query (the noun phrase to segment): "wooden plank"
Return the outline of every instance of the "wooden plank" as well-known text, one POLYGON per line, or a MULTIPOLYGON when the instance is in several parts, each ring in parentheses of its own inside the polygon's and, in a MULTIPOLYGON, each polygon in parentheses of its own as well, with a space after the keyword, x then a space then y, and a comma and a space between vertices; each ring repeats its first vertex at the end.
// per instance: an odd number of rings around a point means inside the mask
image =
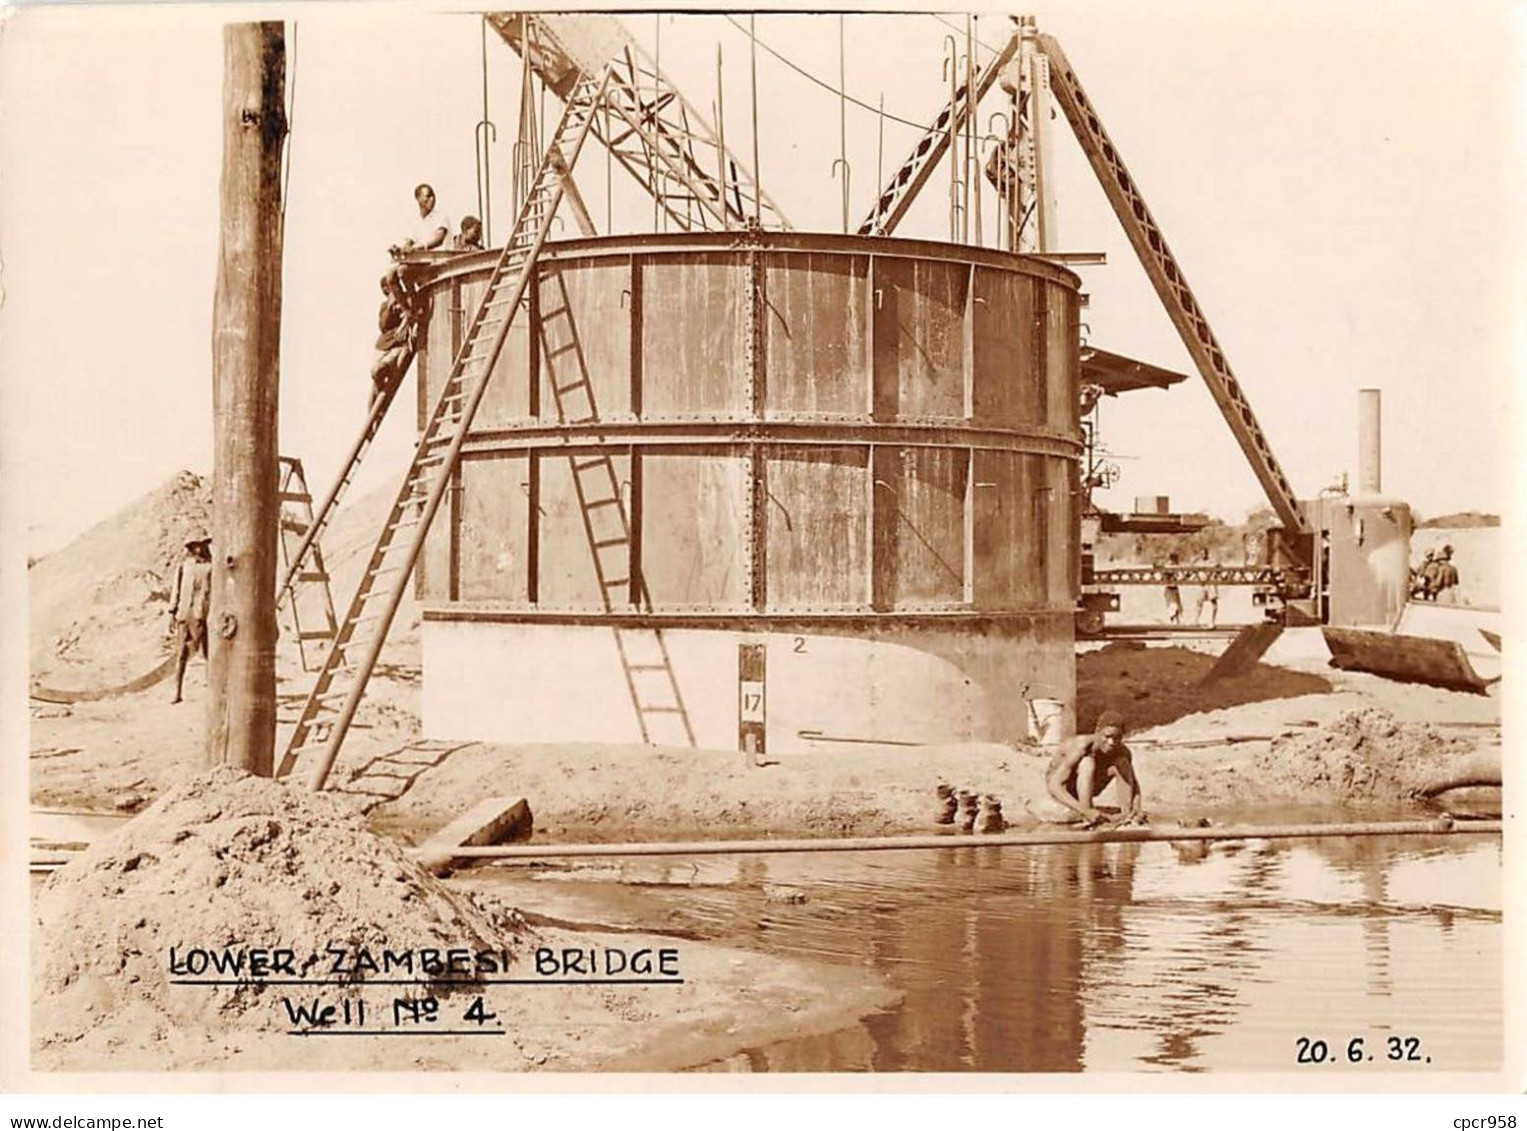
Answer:
POLYGON ((416 850, 420 865, 437 874, 442 874, 450 869, 455 849, 496 846, 528 839, 533 831, 533 814, 525 798, 492 797, 484 799, 431 836, 416 850))
POLYGON ((1200 686, 1206 686, 1223 679, 1237 676, 1251 669, 1281 635, 1284 625, 1276 623, 1264 623, 1247 626, 1241 630, 1216 662, 1200 681, 1200 686))

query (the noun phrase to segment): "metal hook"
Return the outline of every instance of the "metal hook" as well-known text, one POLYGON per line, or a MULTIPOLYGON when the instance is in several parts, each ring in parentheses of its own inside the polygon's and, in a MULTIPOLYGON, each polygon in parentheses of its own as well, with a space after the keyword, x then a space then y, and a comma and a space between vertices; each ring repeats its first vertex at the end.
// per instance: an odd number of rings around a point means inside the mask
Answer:
POLYGON ((945 49, 950 53, 942 60, 941 80, 948 80, 951 65, 958 67, 958 43, 953 34, 947 34, 944 38, 945 49))
POLYGON ((484 117, 474 127, 474 155, 476 163, 476 184, 478 199, 478 217, 484 222, 483 234, 485 246, 491 246, 491 144, 497 140, 496 124, 484 117))
POLYGON ((832 179, 836 179, 839 167, 843 169, 843 204, 842 225, 843 231, 846 235, 848 229, 849 217, 848 208, 850 191, 849 187, 851 178, 851 164, 846 158, 840 157, 833 160, 831 175, 832 179))

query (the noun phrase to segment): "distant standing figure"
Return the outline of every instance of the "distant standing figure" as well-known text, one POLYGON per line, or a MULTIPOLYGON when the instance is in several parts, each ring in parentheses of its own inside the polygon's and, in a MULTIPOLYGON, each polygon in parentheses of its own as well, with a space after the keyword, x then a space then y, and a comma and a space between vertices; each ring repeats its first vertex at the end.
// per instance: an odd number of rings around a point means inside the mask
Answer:
MULTIPOLYGON (((1216 624, 1220 592, 1218 583, 1207 577, 1199 588, 1197 594, 1195 614, 1195 624, 1202 624, 1204 612, 1208 610, 1208 627, 1213 628, 1216 624)), ((1207 570, 1213 568, 1214 564, 1207 549, 1202 552, 1199 566, 1207 570)))
POLYGON ((1243 550, 1244 564, 1250 566, 1262 564, 1262 536, 1258 533, 1252 532, 1243 536, 1243 550))
POLYGON ((187 556, 178 566, 171 596, 170 614, 173 618, 176 643, 176 687, 172 703, 181 703, 184 674, 191 654, 198 650, 205 661, 207 654, 207 620, 210 596, 211 578, 210 539, 199 537, 186 541, 187 556))
POLYGON ((1413 568, 1410 575, 1410 595, 1412 599, 1426 600, 1430 598, 1430 589, 1435 569, 1435 551, 1427 550, 1424 555, 1420 566, 1413 568))
POLYGON ((1459 583, 1459 573, 1453 563, 1453 549, 1450 544, 1445 544, 1435 564, 1435 583, 1432 597, 1433 601, 1440 595, 1456 588, 1459 583))
POLYGON ((468 215, 462 218, 459 233, 453 238, 452 249, 459 251, 484 251, 483 232, 481 221, 474 216, 468 215))
MULTIPOLYGON (((1180 590, 1174 573, 1169 572, 1163 594, 1168 614, 1168 621, 1172 624, 1181 624, 1183 608, 1180 590)), ((1175 553, 1171 553, 1168 560, 1168 569, 1175 571, 1179 564, 1179 556, 1175 553)))

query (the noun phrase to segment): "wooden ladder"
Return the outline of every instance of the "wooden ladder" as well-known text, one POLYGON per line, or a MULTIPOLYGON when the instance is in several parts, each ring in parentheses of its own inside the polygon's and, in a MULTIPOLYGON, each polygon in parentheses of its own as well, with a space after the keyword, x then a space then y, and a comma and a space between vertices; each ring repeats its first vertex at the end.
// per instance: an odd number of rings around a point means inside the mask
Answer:
POLYGON ((396 379, 385 388, 380 396, 373 399, 366 421, 348 453, 340 472, 314 515, 310 519, 294 550, 288 554, 283 542, 284 572, 278 591, 278 602, 284 601, 302 572, 322 572, 321 564, 308 571, 308 558, 317 555, 321 537, 337 512, 340 500, 353 482, 360 465, 371 446, 415 356, 415 351, 409 350, 404 357, 396 379))
MULTIPOLYGON (((622 605, 650 614, 652 606, 638 562, 634 560, 629 512, 623 496, 623 487, 610 452, 602 449, 591 454, 569 454, 568 464, 594 567, 601 604, 606 613, 616 613, 622 605)), ((644 744, 657 744, 656 727, 665 718, 676 718, 682 727, 685 745, 695 746, 694 733, 661 629, 621 627, 613 626, 617 652, 644 744)), ((543 351, 549 382, 561 424, 591 423, 599 420, 592 384, 572 320, 569 300, 558 276, 560 306, 542 313, 542 327, 554 325, 558 319, 566 319, 566 341, 543 351), (564 381, 562 358, 575 369, 564 381)), ((628 447, 628 458, 637 458, 628 447)))
POLYGON ((277 614, 285 614, 296 642, 303 672, 315 671, 338 631, 328 574, 317 541, 310 535, 315 526, 313 506, 300 459, 279 456, 280 472, 278 495, 280 503, 279 542, 286 579, 277 595, 277 614), (297 567, 299 547, 306 547, 307 565, 302 569, 297 567), (319 614, 317 625, 313 624, 315 611, 319 614), (305 614, 310 626, 303 624, 305 614))
POLYGON ((606 92, 610 72, 607 67, 596 79, 581 73, 568 95, 563 113, 503 251, 491 275, 376 544, 277 769, 277 776, 287 775, 304 759, 313 761, 309 787, 322 789, 355 715, 452 474, 493 370, 522 302, 564 191, 560 167, 573 168, 606 92))

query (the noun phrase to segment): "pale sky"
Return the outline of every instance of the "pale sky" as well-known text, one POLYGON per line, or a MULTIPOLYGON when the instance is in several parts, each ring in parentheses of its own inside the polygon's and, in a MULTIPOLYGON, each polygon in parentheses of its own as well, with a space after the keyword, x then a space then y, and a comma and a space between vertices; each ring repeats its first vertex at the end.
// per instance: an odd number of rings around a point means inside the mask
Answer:
MULTIPOLYGON (((1054 3, 1036 10, 1041 28, 1059 38, 1166 234, 1295 488, 1309 496, 1355 466, 1357 389, 1384 389, 1384 488, 1427 513, 1504 507, 1510 463, 1506 419, 1520 272, 1521 24, 1505 3, 1054 3)), ((0 457, 9 529, 25 525, 33 551, 50 549, 181 470, 211 467, 210 325, 217 243, 222 58, 218 11, 166 7, 11 11, 0 45, 0 245, 6 306, 0 313, 0 457)), ((291 187, 286 236, 281 450, 303 459, 320 493, 363 420, 384 248, 409 229, 412 184, 429 179, 452 217, 476 210, 472 135, 481 112, 480 23, 474 15, 352 4, 298 8, 291 187)), ((1178 508, 1238 517, 1262 500, 1256 483, 1197 376, 1171 393, 1146 392, 1106 403, 1104 425, 1125 477, 1109 501, 1126 509, 1134 495, 1169 494, 1178 508)), ((1062 119, 1055 122, 1061 248, 1107 253, 1107 266, 1079 268, 1092 303, 1084 315, 1094 344, 1191 373, 1191 365, 1062 119)), ((839 230, 838 101, 760 52, 762 183, 799 229, 839 230)), ((846 63, 849 93, 905 119, 931 121, 946 96, 939 69, 946 29, 927 15, 848 17, 846 63)), ((708 110, 715 93, 716 44, 724 49, 726 138, 737 154, 750 155, 747 38, 718 17, 663 16, 662 66, 694 103, 708 110)), ((519 85, 518 57, 489 34, 490 113, 499 131, 493 166, 495 236, 504 234, 519 85)), ((838 76, 838 18, 773 13, 758 17, 758 37, 830 83, 838 76)), ((876 193, 877 117, 848 107, 853 225, 876 193)), ((412 394, 404 394, 356 490, 399 477, 413 437, 412 394)), ((947 172, 940 169, 899 234, 944 238, 947 172)), ((613 213, 618 231, 650 220, 650 204, 617 167, 613 213)), ((605 223, 605 160, 591 143, 577 177, 598 223, 605 223)), ((902 161, 917 132, 886 123, 885 171, 902 161)), ((1008 21, 990 12, 977 25, 982 40, 1000 43, 1008 21)), ((626 21, 650 53, 656 16, 626 21)))

